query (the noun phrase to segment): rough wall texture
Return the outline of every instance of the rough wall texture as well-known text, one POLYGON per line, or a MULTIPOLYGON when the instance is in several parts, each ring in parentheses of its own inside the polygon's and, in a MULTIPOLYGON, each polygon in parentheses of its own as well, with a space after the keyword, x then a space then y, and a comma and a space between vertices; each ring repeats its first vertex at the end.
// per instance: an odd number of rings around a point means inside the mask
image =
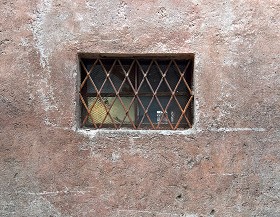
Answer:
POLYGON ((280 0, 234 0, 203 1, 199 0, 105 0, 101 1, 87 0, 0 0, 0 136, 0 216, 119 216, 167 217, 246 216, 280 216, 280 99, 279 45, 280 0), (79 76, 77 61, 77 52, 102 53, 195 53, 195 125, 193 129, 174 133, 167 131, 152 132, 146 131, 86 131, 78 128, 78 106, 77 83, 79 76))

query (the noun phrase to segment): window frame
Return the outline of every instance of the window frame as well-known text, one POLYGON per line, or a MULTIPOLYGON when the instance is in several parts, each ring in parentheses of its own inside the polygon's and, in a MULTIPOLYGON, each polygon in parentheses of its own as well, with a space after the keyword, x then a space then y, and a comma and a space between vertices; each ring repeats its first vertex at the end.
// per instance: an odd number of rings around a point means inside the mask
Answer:
MULTIPOLYGON (((161 60, 187 60, 191 62, 190 68, 191 74, 191 78, 189 86, 190 90, 190 96, 187 107, 188 112, 191 112, 191 119, 187 127, 179 127, 180 122, 181 120, 176 123, 176 126, 170 128, 170 123, 165 124, 161 123, 157 125, 150 120, 148 121, 151 123, 143 123, 143 117, 140 122, 136 112, 135 111, 134 123, 133 127, 131 123, 125 124, 122 121, 121 128, 116 127, 116 125, 112 123, 108 124, 102 123, 100 128, 96 126, 98 125, 90 126, 83 123, 82 117, 84 117, 83 112, 90 116, 90 112, 82 108, 84 103, 79 96, 79 101, 80 127, 83 128, 83 127, 93 129, 118 129, 141 130, 181 130, 192 129, 194 122, 194 96, 193 91, 194 81, 194 54, 190 53, 184 54, 148 54, 146 55, 140 54, 91 54, 80 53, 78 56, 80 76, 79 89, 79 95, 84 94, 86 101, 88 97, 99 97, 89 93, 82 93, 80 86, 83 81, 84 81, 82 77, 83 70, 81 65, 82 59, 86 58, 91 59, 104 59, 108 58, 115 59, 132 59, 136 60, 140 58, 145 59, 152 60, 156 59, 156 61, 161 60), (140 128, 138 128, 138 123, 142 124, 140 128)), ((106 93, 107 94, 101 93, 104 95, 115 97, 131 97, 135 98, 133 104, 135 104, 135 110, 139 109, 139 101, 136 100, 135 96, 135 92, 134 90, 128 94, 123 94, 119 93, 119 96, 116 96, 116 92, 106 93)), ((140 86, 138 82, 139 76, 144 75, 139 72, 139 68, 136 63, 131 68, 136 78, 135 81, 135 89, 140 86)), ((160 96, 171 97, 172 94, 169 92, 163 92, 159 93, 155 90, 157 98, 160 94, 160 96)), ((138 96, 148 96, 153 97, 154 93, 153 92, 141 93, 137 92, 138 96)), ((175 94, 174 96, 183 96, 188 94, 183 92, 182 95, 175 94)), ((182 116, 187 114, 182 112, 182 116)), ((167 115, 168 122, 170 121, 167 115)), ((113 106, 113 102, 111 106, 113 106)), ((128 110, 129 112, 130 106, 128 110)))

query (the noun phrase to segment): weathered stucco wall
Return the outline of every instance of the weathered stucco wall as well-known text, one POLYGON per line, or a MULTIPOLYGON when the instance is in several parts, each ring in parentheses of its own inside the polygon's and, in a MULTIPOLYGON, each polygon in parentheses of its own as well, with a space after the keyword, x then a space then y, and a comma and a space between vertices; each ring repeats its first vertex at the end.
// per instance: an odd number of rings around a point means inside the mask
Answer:
POLYGON ((0 13, 0 144, 0 216, 120 216, 195 217, 218 216, 280 216, 280 101, 279 42, 280 0, 234 0, 202 1, 164 0, 105 0, 101 1, 87 0, 68 1, 64 0, 17 0, 13 1, 1 0, 0 13), (174 133, 167 131, 152 132, 144 131, 86 131, 78 129, 78 106, 77 83, 79 76, 77 58, 77 52, 102 53, 195 53, 194 85, 195 101, 195 125, 193 129, 174 133))

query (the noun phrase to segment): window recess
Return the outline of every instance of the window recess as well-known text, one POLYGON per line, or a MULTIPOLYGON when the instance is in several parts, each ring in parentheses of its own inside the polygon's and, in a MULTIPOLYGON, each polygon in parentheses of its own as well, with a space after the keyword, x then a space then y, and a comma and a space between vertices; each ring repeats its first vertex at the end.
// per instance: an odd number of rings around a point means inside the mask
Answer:
POLYGON ((168 129, 170 130, 191 128, 193 121, 193 94, 192 90, 193 64, 193 57, 183 57, 179 58, 171 57, 129 57, 98 57, 94 58, 84 57, 79 58, 81 74, 81 82, 79 95, 81 103, 81 126, 95 128, 110 128, 117 129, 121 128, 140 129, 168 129))

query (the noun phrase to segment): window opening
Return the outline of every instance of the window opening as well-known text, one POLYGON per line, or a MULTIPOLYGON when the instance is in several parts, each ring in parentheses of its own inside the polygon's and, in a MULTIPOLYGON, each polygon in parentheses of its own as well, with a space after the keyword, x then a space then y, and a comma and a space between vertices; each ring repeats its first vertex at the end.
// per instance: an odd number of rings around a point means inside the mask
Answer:
POLYGON ((192 90, 193 64, 193 58, 182 58, 160 57, 151 58, 145 57, 119 57, 115 58, 109 57, 98 57, 96 58, 80 57, 81 81, 80 90, 79 94, 82 106, 81 113, 81 126, 97 128, 112 128, 117 129, 121 128, 144 129, 166 129, 191 128, 193 120, 193 94, 192 90))

